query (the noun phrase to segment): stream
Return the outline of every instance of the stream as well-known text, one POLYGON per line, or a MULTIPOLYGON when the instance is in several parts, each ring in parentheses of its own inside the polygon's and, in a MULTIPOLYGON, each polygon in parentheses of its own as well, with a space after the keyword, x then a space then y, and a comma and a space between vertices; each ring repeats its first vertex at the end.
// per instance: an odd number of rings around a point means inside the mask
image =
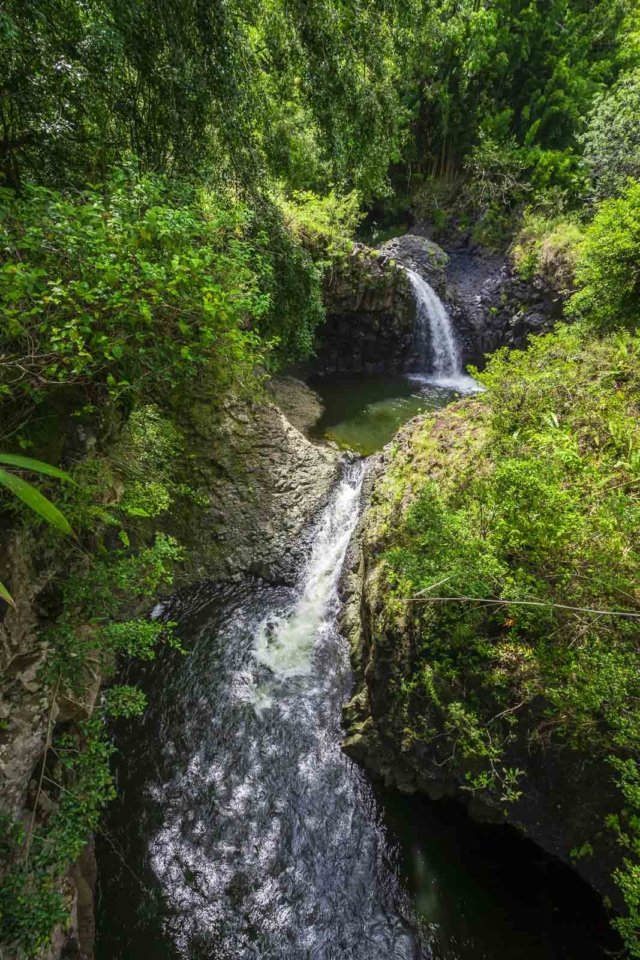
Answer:
MULTIPOLYGON (((253 579, 231 584, 203 583, 155 608, 151 616, 174 621, 188 655, 165 649, 154 663, 137 666, 134 679, 147 691, 150 705, 142 721, 116 725, 118 798, 110 807, 97 841, 99 873, 97 960, 390 960, 596 960, 603 957, 608 925, 598 897, 567 870, 509 829, 473 825, 458 807, 386 791, 341 752, 341 708, 353 689, 348 647, 337 631, 339 579, 347 547, 358 518, 366 461, 344 460, 342 477, 312 531, 310 552, 294 586, 277 586, 253 579)), ((425 382, 403 381, 401 396, 417 403, 444 405, 456 392, 454 387, 425 382)), ((359 402, 343 388, 343 414, 336 403, 328 418, 347 424, 359 402)), ((378 384, 392 402, 398 385, 378 384)), ((380 435, 366 441, 378 448, 380 435)))
POLYGON ((340 751, 340 711, 353 683, 347 647, 336 631, 339 572, 357 516, 363 461, 344 465, 344 475, 314 532, 314 545, 297 587, 276 587, 254 580, 228 586, 204 583, 154 613, 175 620, 189 656, 166 650, 156 663, 139 669, 151 703, 142 723, 124 724, 117 734, 119 799, 111 806, 99 843, 98 960, 193 958, 264 960, 515 960, 597 960, 607 926, 596 896, 567 871, 510 831, 474 826, 458 809, 385 792, 340 751))

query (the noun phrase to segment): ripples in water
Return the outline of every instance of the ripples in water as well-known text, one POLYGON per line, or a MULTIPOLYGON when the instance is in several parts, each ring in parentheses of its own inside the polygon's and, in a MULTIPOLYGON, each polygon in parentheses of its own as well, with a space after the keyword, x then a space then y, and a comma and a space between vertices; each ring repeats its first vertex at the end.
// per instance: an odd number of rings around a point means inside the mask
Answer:
POLYGON ((100 845, 101 884, 98 956, 103 960, 206 958, 213 960, 472 960, 593 960, 602 954, 581 927, 584 912, 555 918, 552 907, 527 880, 531 860, 511 858, 498 871, 488 853, 492 840, 472 851, 482 831, 458 817, 438 816, 424 800, 385 796, 340 750, 340 711, 353 686, 347 647, 336 631, 338 573, 355 519, 361 468, 355 465, 339 489, 316 532, 314 548, 298 589, 268 586, 257 581, 223 587, 205 584, 155 615, 178 619, 188 658, 169 651, 141 673, 152 704, 143 722, 119 730, 119 799, 112 807, 100 845), (504 870, 520 869, 521 900, 504 870))

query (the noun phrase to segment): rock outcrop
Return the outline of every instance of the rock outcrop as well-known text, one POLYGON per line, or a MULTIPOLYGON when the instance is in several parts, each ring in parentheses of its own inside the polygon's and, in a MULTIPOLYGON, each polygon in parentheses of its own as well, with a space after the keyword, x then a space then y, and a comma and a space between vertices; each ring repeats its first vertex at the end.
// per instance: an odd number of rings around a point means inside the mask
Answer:
MULTIPOLYGON (((181 587, 200 579, 235 579, 251 574, 277 580, 292 577, 299 555, 305 550, 304 531, 327 500, 340 471, 340 456, 334 449, 313 444, 297 427, 309 430, 323 409, 316 395, 300 382, 288 377, 272 387, 291 420, 265 395, 253 402, 227 399, 221 406, 214 407, 205 395, 192 397, 175 412, 188 447, 185 456, 185 479, 210 501, 208 506, 177 503, 161 522, 162 530, 178 537, 189 557, 176 581, 181 587)), ((54 579, 66 573, 55 556, 43 555, 34 536, 10 529, 0 550, 0 579, 11 584, 15 607, 4 605, 4 615, 0 614, 0 814, 30 824, 34 805, 37 818, 46 817, 53 802, 37 786, 42 759, 63 724, 70 725, 91 715, 100 694, 100 674, 88 675, 81 704, 47 682, 40 672, 48 657, 43 635, 56 614, 48 591, 54 579)), ((56 927, 52 942, 41 960, 59 960, 64 957, 93 960, 93 943, 95 863, 91 843, 63 879, 61 889, 70 917, 69 928, 56 927)))
POLYGON ((379 249, 382 253, 415 272, 427 280, 442 298, 446 293, 446 276, 445 272, 449 261, 449 257, 442 248, 435 243, 421 236, 412 233, 408 233, 402 236, 394 238, 384 243, 379 249))
POLYGON ((472 251, 458 245, 448 252, 419 233, 412 232, 386 242, 376 251, 356 243, 350 256, 328 276, 325 285, 326 323, 317 333, 316 358, 307 366, 307 373, 396 373, 411 370, 414 357, 415 298, 405 269, 412 270, 428 281, 446 305, 453 323, 464 363, 483 367, 486 355, 501 347, 524 348, 529 336, 548 332, 563 315, 564 294, 542 279, 524 280, 517 275, 506 257, 477 248, 472 251))
POLYGON ((291 425, 303 434, 308 437, 324 412, 324 407, 318 394, 306 384, 292 376, 280 375, 268 381, 267 388, 273 396, 276 405, 291 425))
MULTIPOLYGON (((188 407, 180 411, 180 422, 191 450, 190 469, 198 489, 205 491, 211 505, 205 510, 181 511, 167 518, 165 529, 188 546, 187 580, 239 578, 248 574, 273 580, 290 579, 306 547, 305 532, 313 516, 323 507, 339 474, 340 455, 331 448, 312 443, 285 415, 279 407, 265 399, 250 403, 228 400, 214 414, 206 398, 192 398, 188 407)), ((314 392, 297 380, 290 378, 275 384, 276 397, 281 397, 292 420, 308 431, 323 408, 314 392)))
POLYGON ((443 250, 434 243, 416 235, 408 234, 388 241, 375 251, 356 243, 350 255, 327 276, 324 297, 327 313, 326 323, 317 333, 316 356, 306 370, 311 373, 349 373, 392 374, 412 369, 415 347, 415 295, 405 269, 413 270, 427 280, 442 297, 446 291, 445 270, 448 259, 443 250))
POLYGON ((406 273, 387 252, 371 250, 360 244, 355 244, 351 253, 340 265, 326 276, 324 296, 327 314, 325 323, 317 332, 316 355, 307 368, 309 373, 395 373, 403 370, 413 347, 415 305, 411 286, 406 273))
POLYGON ((452 763, 456 741, 442 732, 433 739, 412 733, 438 722, 426 694, 418 701, 398 696, 420 660, 421 628, 408 603, 399 603, 388 613, 389 590, 383 554, 421 486, 428 481, 442 482, 475 458, 486 437, 489 411, 482 398, 458 402, 432 418, 421 416, 408 423, 381 454, 372 459, 364 489, 365 509, 348 553, 341 585, 343 608, 340 630, 350 643, 357 684, 353 699, 342 709, 346 734, 342 747, 355 760, 367 766, 388 785, 407 793, 422 792, 434 800, 449 797, 464 803, 471 817, 488 823, 510 823, 548 852, 567 863, 616 906, 621 906, 620 892, 611 878, 622 856, 611 833, 603 829, 607 815, 621 811, 621 798, 605 761, 569 748, 539 749, 528 733, 544 720, 544 704, 534 702, 522 715, 522 730, 510 745, 503 761, 504 767, 527 771, 522 793, 515 803, 484 790, 469 791, 464 762, 452 763), (588 840, 589 856, 574 856, 588 840))
POLYGON ((548 332, 563 316, 563 293, 539 279, 523 280, 515 272, 505 257, 481 251, 451 251, 447 267, 445 299, 463 347, 465 362, 483 366, 485 356, 503 346, 520 349, 525 347, 529 336, 548 332))
POLYGON ((493 253, 476 245, 472 246, 451 235, 445 242, 445 249, 427 238, 430 232, 427 225, 418 223, 411 232, 386 242, 380 249, 381 253, 414 271, 427 280, 444 302, 451 317, 461 349, 464 363, 484 367, 485 356, 504 346, 521 349, 525 347, 529 336, 548 332, 563 316, 563 304, 567 294, 552 277, 525 280, 517 275, 507 256, 493 253))

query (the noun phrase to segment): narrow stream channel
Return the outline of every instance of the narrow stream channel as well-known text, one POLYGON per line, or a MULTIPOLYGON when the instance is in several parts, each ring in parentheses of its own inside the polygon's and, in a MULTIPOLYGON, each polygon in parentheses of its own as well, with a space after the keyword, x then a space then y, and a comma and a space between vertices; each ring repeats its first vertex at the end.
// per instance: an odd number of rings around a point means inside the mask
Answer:
POLYGON ((99 876, 98 959, 103 960, 194 958, 264 960, 552 960, 596 960, 604 955, 600 946, 603 918, 594 894, 534 848, 510 833, 473 826, 457 810, 383 792, 340 751, 340 709, 353 687, 348 651, 336 628, 339 574, 358 511, 363 462, 344 465, 344 477, 314 532, 312 552, 296 587, 275 587, 256 581, 224 586, 204 583, 157 614, 176 620, 189 657, 169 651, 141 673, 152 704, 143 721, 118 731, 118 801, 113 805, 98 843, 99 876))

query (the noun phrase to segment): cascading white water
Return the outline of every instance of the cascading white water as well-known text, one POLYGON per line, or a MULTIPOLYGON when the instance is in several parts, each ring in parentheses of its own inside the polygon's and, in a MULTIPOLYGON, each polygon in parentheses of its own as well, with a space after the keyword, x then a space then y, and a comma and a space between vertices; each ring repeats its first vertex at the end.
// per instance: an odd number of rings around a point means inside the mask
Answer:
POLYGON ((339 576, 359 511, 359 494, 366 464, 360 461, 344 465, 344 473, 313 533, 313 547, 297 589, 250 582, 227 588, 224 606, 194 642, 193 651, 206 657, 198 666, 192 657, 181 687, 178 730, 162 744, 163 756, 171 763, 180 742, 179 771, 150 785, 146 792, 162 819, 155 817, 148 843, 149 861, 169 911, 162 935, 176 957, 232 960, 343 960, 414 960, 432 953, 422 940, 413 905, 400 876, 372 790, 362 772, 341 752, 340 708, 353 690, 348 648, 337 629, 339 576))
POLYGON ((416 344, 419 357, 423 370, 427 369, 429 340, 431 345, 433 374, 437 377, 452 378, 458 377, 462 373, 459 353, 450 319, 443 304, 433 289, 425 280, 412 270, 407 271, 416 296, 416 344), (430 337, 426 336, 428 326, 430 337))
POLYGON ((354 692, 348 646, 338 632, 338 579, 358 512, 364 462, 350 463, 312 534, 314 547, 296 588, 250 579, 237 584, 202 584, 191 593, 155 609, 156 617, 176 621, 191 654, 185 658, 166 648, 157 664, 145 672, 150 705, 141 723, 133 725, 118 754, 120 796, 101 840, 98 960, 169 956, 186 960, 418 960, 552 960, 600 960, 603 955, 586 924, 559 922, 555 896, 545 896, 545 908, 535 901, 540 887, 549 883, 548 867, 537 878, 529 861, 514 850, 513 861, 493 860, 496 838, 479 843, 474 828, 438 815, 427 805, 375 791, 364 772, 341 752, 341 707, 354 692), (518 878, 510 896, 503 876, 518 878))
POLYGON ((464 393, 474 392, 479 389, 477 382, 464 373, 460 353, 453 328, 445 306, 430 285, 414 271, 407 269, 407 273, 411 282, 416 298, 416 316, 415 339, 416 351, 421 368, 421 380, 427 372, 431 358, 431 370, 427 379, 439 386, 450 387, 464 393))
MULTIPOLYGON (((339 486, 323 517, 307 567, 303 591, 289 616, 268 618, 261 624, 256 641, 255 656, 257 661, 271 670, 278 679, 307 674, 311 668, 311 654, 326 624, 332 621, 333 608, 337 603, 337 587, 345 554, 358 517, 357 503, 364 474, 364 462, 357 462, 351 466, 339 486)), ((258 692, 258 704, 263 699, 258 692)))

